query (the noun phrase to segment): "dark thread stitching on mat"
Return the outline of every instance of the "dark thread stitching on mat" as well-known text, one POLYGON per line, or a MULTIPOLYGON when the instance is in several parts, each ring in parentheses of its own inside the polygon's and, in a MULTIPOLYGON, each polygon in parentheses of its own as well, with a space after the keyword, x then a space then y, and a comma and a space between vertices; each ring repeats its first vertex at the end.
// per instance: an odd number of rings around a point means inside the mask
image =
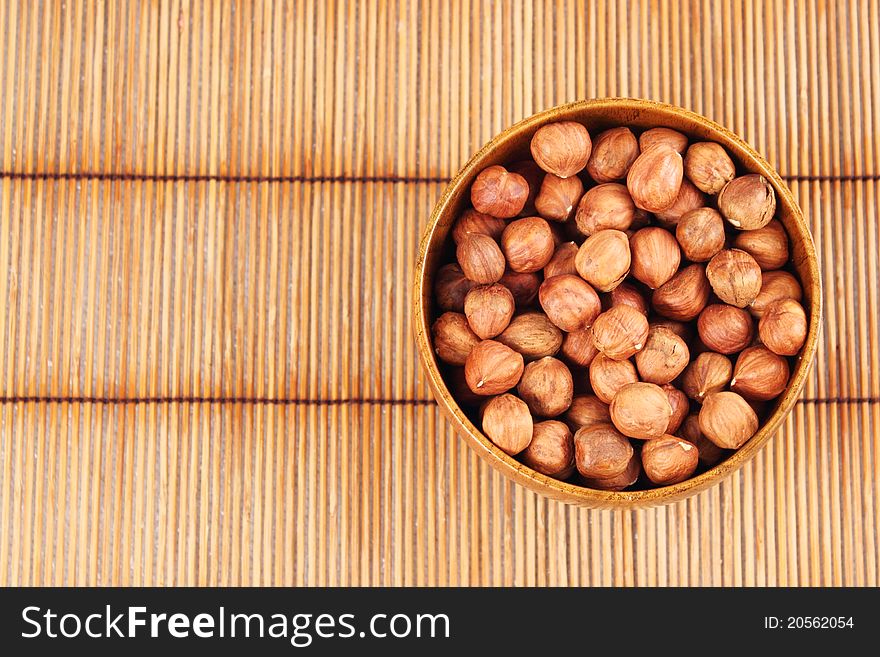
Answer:
POLYGON ((294 405, 335 406, 350 404, 370 405, 413 406, 433 404, 435 400, 425 399, 405 399, 399 400, 375 398, 317 399, 291 399, 232 397, 174 397, 168 396, 120 398, 85 396, 56 397, 48 396, 0 396, 0 404, 29 403, 88 403, 114 405, 153 404, 205 404, 294 405))

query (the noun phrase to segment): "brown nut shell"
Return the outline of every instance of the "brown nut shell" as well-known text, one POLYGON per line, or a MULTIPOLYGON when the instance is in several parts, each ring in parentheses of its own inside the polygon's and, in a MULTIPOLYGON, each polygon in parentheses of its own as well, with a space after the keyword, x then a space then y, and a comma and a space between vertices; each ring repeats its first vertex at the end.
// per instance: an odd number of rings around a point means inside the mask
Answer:
POLYGON ((805 312, 801 304, 792 299, 784 298, 773 302, 767 307, 759 322, 758 331, 761 342, 771 351, 781 356, 795 356, 801 349, 806 339, 808 324, 805 312))
POLYGON ((668 319, 658 316, 649 316, 649 323, 651 327, 662 327, 666 328, 674 333, 684 340, 686 344, 690 344, 693 340, 695 333, 694 326, 689 323, 668 319))
POLYGON ((534 415, 545 417, 555 417, 566 411, 570 405, 573 397, 573 381, 571 373, 567 366, 558 359, 551 357, 545 357, 526 364, 517 388, 518 394, 526 403, 534 415))
POLYGON ((537 298, 538 290, 542 281, 539 274, 532 272, 515 272, 508 269, 498 282, 510 291, 513 296, 516 308, 521 309, 525 308, 533 304, 537 298))
POLYGON ((785 358, 774 353, 765 347, 761 346, 748 347, 739 354, 730 383, 731 390, 739 394, 748 401, 767 401, 775 398, 783 392, 788 383, 790 374, 788 362, 785 358))
POLYGON ((561 244, 557 247, 552 258, 544 268, 544 278, 548 279, 554 276, 566 274, 577 275, 578 273, 575 264, 575 260, 579 247, 575 242, 569 241, 561 244))
POLYGON ((625 233, 617 230, 608 229, 599 231, 590 236, 580 247, 575 258, 575 264, 578 274, 594 287, 597 291, 606 292, 614 289, 623 281, 630 269, 630 250, 629 241, 625 233))
POLYGON ((613 360, 600 352, 594 359, 589 368, 589 377, 591 386, 595 395, 604 403, 609 405, 619 390, 625 385, 638 382, 638 377, 635 366, 628 360, 613 360))
POLYGON ((779 220, 773 219, 765 227, 758 229, 738 232, 734 241, 734 246, 750 254, 755 260, 763 271, 775 270, 784 266, 788 261, 790 256, 788 236, 783 226, 779 220))
POLYGON ((594 489, 619 492, 624 490, 637 482, 642 470, 641 465, 641 460, 639 454, 634 453, 629 462, 624 472, 614 477, 604 478, 583 478, 584 485, 594 489))
POLYGON ((752 341, 754 337, 754 323, 749 313, 740 308, 724 304, 714 304, 706 307, 700 314, 697 324, 699 337, 708 349, 727 355, 739 352, 746 348, 752 341))
POLYGON ((705 397, 709 394, 723 390, 728 384, 732 376, 733 366, 727 357, 718 353, 708 351, 700 354, 688 365, 681 380, 682 388, 686 395, 697 402, 702 403, 705 397))
POLYGON ((536 214, 535 199, 540 190, 541 184, 546 173, 532 159, 527 159, 513 163, 507 167, 508 171, 519 174, 526 180, 529 190, 528 198, 518 216, 531 216, 536 214))
POLYGON ((628 359, 643 348, 648 336, 649 325, 646 317, 636 309, 625 305, 619 305, 612 308, 598 316, 593 324, 593 338, 597 349, 610 358, 617 360, 628 359))
POLYGON ((433 344, 435 352, 442 361, 454 365, 464 365, 467 358, 473 348, 479 343, 480 339, 471 329, 464 314, 453 312, 445 312, 432 325, 433 344))
POLYGON ((526 361, 554 355, 559 351, 563 343, 563 332, 552 323, 543 312, 532 311, 515 316, 505 330, 497 336, 496 340, 521 354, 526 361))
POLYGON ((723 391, 707 395, 699 414, 699 421, 700 429, 704 435, 716 445, 725 449, 737 449, 750 439, 758 429, 759 422, 755 412, 745 399, 735 392, 723 391))
POLYGON ((735 177, 735 165, 723 147, 715 142, 696 142, 688 148, 684 158, 684 174, 699 189, 707 194, 714 195, 720 192, 727 183, 735 177))
POLYGON ((517 216, 523 208, 529 195, 529 186, 525 178, 498 165, 493 165, 480 172, 476 177, 471 187, 471 203, 476 211, 498 218, 511 218, 517 216))
POLYGON ((620 305, 627 305, 637 310, 647 316, 649 312, 649 304, 639 287, 631 282, 625 281, 614 288, 610 293, 606 299, 608 308, 620 305))
POLYGON ((627 174, 627 188, 636 207, 655 213, 668 209, 676 202, 683 178, 683 165, 681 155, 668 145, 660 144, 643 150, 633 163, 627 174))
POLYGON ((465 315, 472 330, 481 339, 488 339, 497 336, 508 326, 514 312, 515 302, 512 294, 504 285, 496 284, 478 286, 472 289, 465 298, 464 309, 465 315))
POLYGON ((688 365, 690 358, 688 346, 683 339, 665 327, 651 326, 644 347, 635 356, 636 366, 641 380, 647 382, 660 385, 669 383, 677 377, 688 365))
POLYGON ((569 426, 575 431, 583 427, 598 424, 607 424, 611 423, 610 413, 608 405, 594 395, 584 394, 574 396, 571 404, 564 417, 569 426))
POLYGON ((614 477, 621 474, 626 470, 633 453, 633 448, 628 439, 609 424, 597 424, 580 428, 574 435, 575 451, 575 461, 578 472, 583 476, 589 478, 605 478, 614 477))
POLYGON ((530 145, 531 154, 535 162, 545 171, 561 178, 567 178, 578 173, 587 165, 592 149, 592 144, 589 133, 582 124, 571 121, 564 121, 547 124, 538 129, 532 138, 530 145))
POLYGON ((595 290, 585 281, 578 276, 570 275, 559 275, 544 281, 539 290, 539 302, 550 320, 562 330, 570 332, 584 329, 590 327, 601 311, 601 303, 595 290))
POLYGON ((588 367, 599 352, 595 346, 591 328, 587 328, 579 331, 568 332, 564 336, 560 352, 563 358, 576 367, 588 367))
POLYGON ((464 312, 464 300, 468 292, 478 284, 465 276, 460 266, 456 263, 449 263, 439 268, 435 277, 434 288, 435 298, 440 309, 446 311, 464 312))
POLYGON ((726 303, 740 308, 744 308, 753 302, 760 292, 762 283, 762 275, 760 267, 748 253, 737 249, 729 249, 721 251, 711 259, 706 268, 706 274, 713 290, 718 297, 726 303))
POLYGON ((652 296, 652 305, 655 311, 667 319, 683 322, 691 321, 699 315, 705 308, 710 298, 711 288, 703 265, 694 264, 680 270, 667 282, 655 290, 652 296))
POLYGON ((496 395, 507 391, 516 386, 523 372, 524 364, 522 355, 499 342, 492 340, 484 340, 473 347, 465 362, 465 377, 469 387, 475 394, 486 396, 496 395))
POLYGON ((758 295, 750 305, 749 310, 754 317, 761 318, 769 305, 778 300, 788 298, 800 302, 802 298, 802 289, 797 279, 786 270, 765 271, 762 276, 762 286, 758 295))
POLYGON ((661 386, 666 394, 672 409, 672 414, 666 429, 665 433, 670 434, 675 434, 688 414, 690 409, 690 403, 686 394, 677 388, 669 384, 661 386))
POLYGON ((699 426, 699 414, 691 414, 686 417, 677 434, 682 438, 693 444, 697 447, 699 454, 699 462, 706 466, 711 467, 721 461, 725 454, 724 450, 713 443, 707 438, 703 434, 699 426))
POLYGON ((642 449, 641 456, 642 466, 647 477, 655 484, 661 486, 668 486, 688 479, 696 470, 699 460, 697 447, 691 443, 675 436, 665 435, 657 439, 648 441, 642 449))
POLYGON ((592 152, 586 168, 593 180, 600 183, 610 182, 623 179, 639 153, 639 147, 637 139, 630 129, 626 127, 617 127, 606 130, 599 134, 593 142, 592 152))
POLYGON ((452 230, 452 236, 455 243, 458 244, 469 234, 476 233, 487 235, 497 241, 499 240, 506 226, 506 222, 502 219, 478 212, 473 209, 466 209, 456 222, 452 230))
POLYGON ((504 274, 506 264, 504 255, 495 240, 487 235, 471 233, 464 237, 457 247, 456 252, 458 262, 464 274, 469 280, 482 284, 488 284, 498 282, 504 274))
POLYGON ((560 178, 552 174, 547 174, 544 178, 538 195, 535 200, 536 212, 545 219, 560 222, 568 220, 573 214, 584 192, 583 184, 579 177, 573 176, 566 178, 560 178))
POLYGON ((656 213, 657 219, 665 225, 674 227, 686 213, 704 206, 706 201, 703 194, 687 179, 683 179, 675 200, 671 206, 666 209, 656 213))
POLYGON ((527 217, 510 222, 502 233, 501 244, 504 256, 510 269, 514 271, 527 273, 539 271, 549 262, 555 251, 554 237, 546 220, 539 217, 527 217))
POLYGON ((631 259, 631 266, 630 271, 632 276, 652 289, 657 289, 669 281, 677 272, 680 262, 680 251, 678 243, 673 235, 667 230, 657 227, 646 227, 634 233, 630 239, 631 259))
POLYGON ((533 438, 533 421, 527 405, 522 400, 511 394, 502 394, 487 401, 482 410, 482 431, 497 446, 508 454, 515 455, 527 448, 533 438))
POLYGON ((625 231, 630 227, 633 221, 635 212, 635 206, 627 188, 623 184, 613 183, 605 183, 592 188, 585 192, 580 201, 575 216, 575 223, 580 233, 589 236, 601 230, 610 229, 625 231))
POLYGON ((659 127, 645 130, 639 137, 639 145, 642 151, 644 151, 653 146, 660 144, 668 146, 680 154, 685 153, 688 145, 688 138, 681 132, 665 127, 659 127))
POLYGON ((725 244, 725 235, 723 219, 717 211, 708 207, 701 207, 683 214, 676 227, 676 238, 686 259, 695 262, 704 262, 708 261, 722 250, 725 244))
POLYGON ((640 382, 624 385, 614 397, 610 405, 610 412, 613 423, 617 430, 628 437, 646 440, 656 438, 664 434, 672 416, 672 408, 665 391, 655 384, 640 382))
POLYGON ((740 230, 753 230, 765 227, 774 216, 776 208, 776 199, 774 189, 764 177, 758 174, 748 174, 732 180, 722 189, 717 198, 718 209, 722 215, 731 225, 740 230))
POLYGON ((562 480, 566 479, 572 475, 574 471, 575 454, 573 437, 572 433, 566 424, 552 419, 535 424, 531 441, 521 455, 522 462, 529 467, 543 475, 562 480))

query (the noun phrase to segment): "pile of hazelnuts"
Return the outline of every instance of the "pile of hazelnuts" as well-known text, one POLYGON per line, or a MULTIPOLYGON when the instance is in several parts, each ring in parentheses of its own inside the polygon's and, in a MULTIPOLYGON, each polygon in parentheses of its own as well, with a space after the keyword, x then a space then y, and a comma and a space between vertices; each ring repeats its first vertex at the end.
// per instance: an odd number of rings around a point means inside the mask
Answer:
POLYGON ((805 342, 808 327, 799 279, 786 267, 790 260, 789 239, 776 214, 775 190, 761 174, 740 175, 724 147, 708 140, 690 143, 686 135, 661 126, 637 134, 627 127, 614 127, 592 137, 584 124, 567 121, 547 124, 536 131, 530 143, 532 159, 484 169, 476 176, 470 191, 471 208, 464 210, 452 228, 456 259, 437 270, 434 291, 439 314, 432 327, 433 346, 445 369, 448 388, 495 445, 541 474, 592 488, 614 491, 672 485, 718 463, 753 437, 771 402, 787 388, 791 363, 805 342))

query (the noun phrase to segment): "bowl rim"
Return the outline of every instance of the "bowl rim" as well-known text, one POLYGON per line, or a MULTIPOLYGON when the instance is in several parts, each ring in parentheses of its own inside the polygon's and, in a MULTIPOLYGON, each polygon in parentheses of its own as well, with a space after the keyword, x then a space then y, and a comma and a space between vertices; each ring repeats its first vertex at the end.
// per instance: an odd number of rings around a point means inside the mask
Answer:
POLYGON ((482 459, 506 476, 534 491, 560 501, 590 507, 639 508, 674 502, 717 484, 747 463, 764 447, 793 407, 799 397, 817 350, 822 318, 822 283, 815 247, 809 227, 792 193, 779 175, 766 159, 735 133, 706 117, 678 106, 645 99, 612 97, 573 102, 552 107, 517 122, 496 135, 475 153, 448 184, 435 205, 419 245, 414 277, 413 315, 415 335, 421 362, 438 405, 450 419, 457 433, 461 434, 482 459), (735 146, 737 158, 747 171, 759 173, 769 180, 777 193, 778 202, 787 208, 795 223, 808 267, 814 275, 810 289, 811 302, 808 333, 790 382, 772 414, 751 439, 722 462, 694 477, 673 485, 644 490, 615 492, 592 489, 548 477, 529 468, 494 445, 469 419, 446 386, 431 346, 429 318, 431 309, 426 306, 426 257, 441 220, 462 183, 488 164, 483 162, 498 146, 546 123, 562 120, 579 120, 574 116, 586 110, 621 109, 640 111, 646 108, 686 120, 723 138, 719 140, 726 147, 735 146))

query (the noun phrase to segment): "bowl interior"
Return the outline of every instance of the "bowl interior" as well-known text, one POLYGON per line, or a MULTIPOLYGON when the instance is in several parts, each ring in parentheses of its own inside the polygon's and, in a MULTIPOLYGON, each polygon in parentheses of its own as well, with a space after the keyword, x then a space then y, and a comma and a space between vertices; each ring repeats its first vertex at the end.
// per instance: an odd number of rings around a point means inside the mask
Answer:
POLYGON ((797 399, 815 353, 821 319, 821 284, 815 250, 807 224, 791 193, 778 175, 762 157, 732 132, 699 115, 674 106, 638 99, 601 99, 570 104, 548 110, 523 121, 502 132, 479 151, 450 183, 435 208, 420 247, 415 276, 414 317, 418 348, 432 388, 441 407, 454 424, 457 432, 465 437, 482 458, 511 478, 531 489, 558 500, 587 506, 636 507, 672 502, 709 487, 743 465, 766 443, 797 399), (533 133, 545 123, 572 119, 584 124, 593 135, 606 128, 624 125, 637 130, 663 126, 679 130, 694 140, 711 140, 722 144, 737 164, 737 174, 759 173, 769 180, 777 193, 777 216, 786 228, 791 244, 791 266, 800 278, 804 291, 804 306, 809 318, 809 331, 786 390, 777 400, 765 422, 748 442, 724 461, 691 479, 671 486, 647 490, 616 492, 594 490, 546 477, 525 466, 496 447, 482 433, 459 406, 446 386, 430 343, 430 325, 436 317, 432 302, 434 274, 440 265, 450 260, 452 249, 450 231, 456 219, 469 204, 470 187, 476 175, 487 166, 530 158, 529 145, 533 133))

